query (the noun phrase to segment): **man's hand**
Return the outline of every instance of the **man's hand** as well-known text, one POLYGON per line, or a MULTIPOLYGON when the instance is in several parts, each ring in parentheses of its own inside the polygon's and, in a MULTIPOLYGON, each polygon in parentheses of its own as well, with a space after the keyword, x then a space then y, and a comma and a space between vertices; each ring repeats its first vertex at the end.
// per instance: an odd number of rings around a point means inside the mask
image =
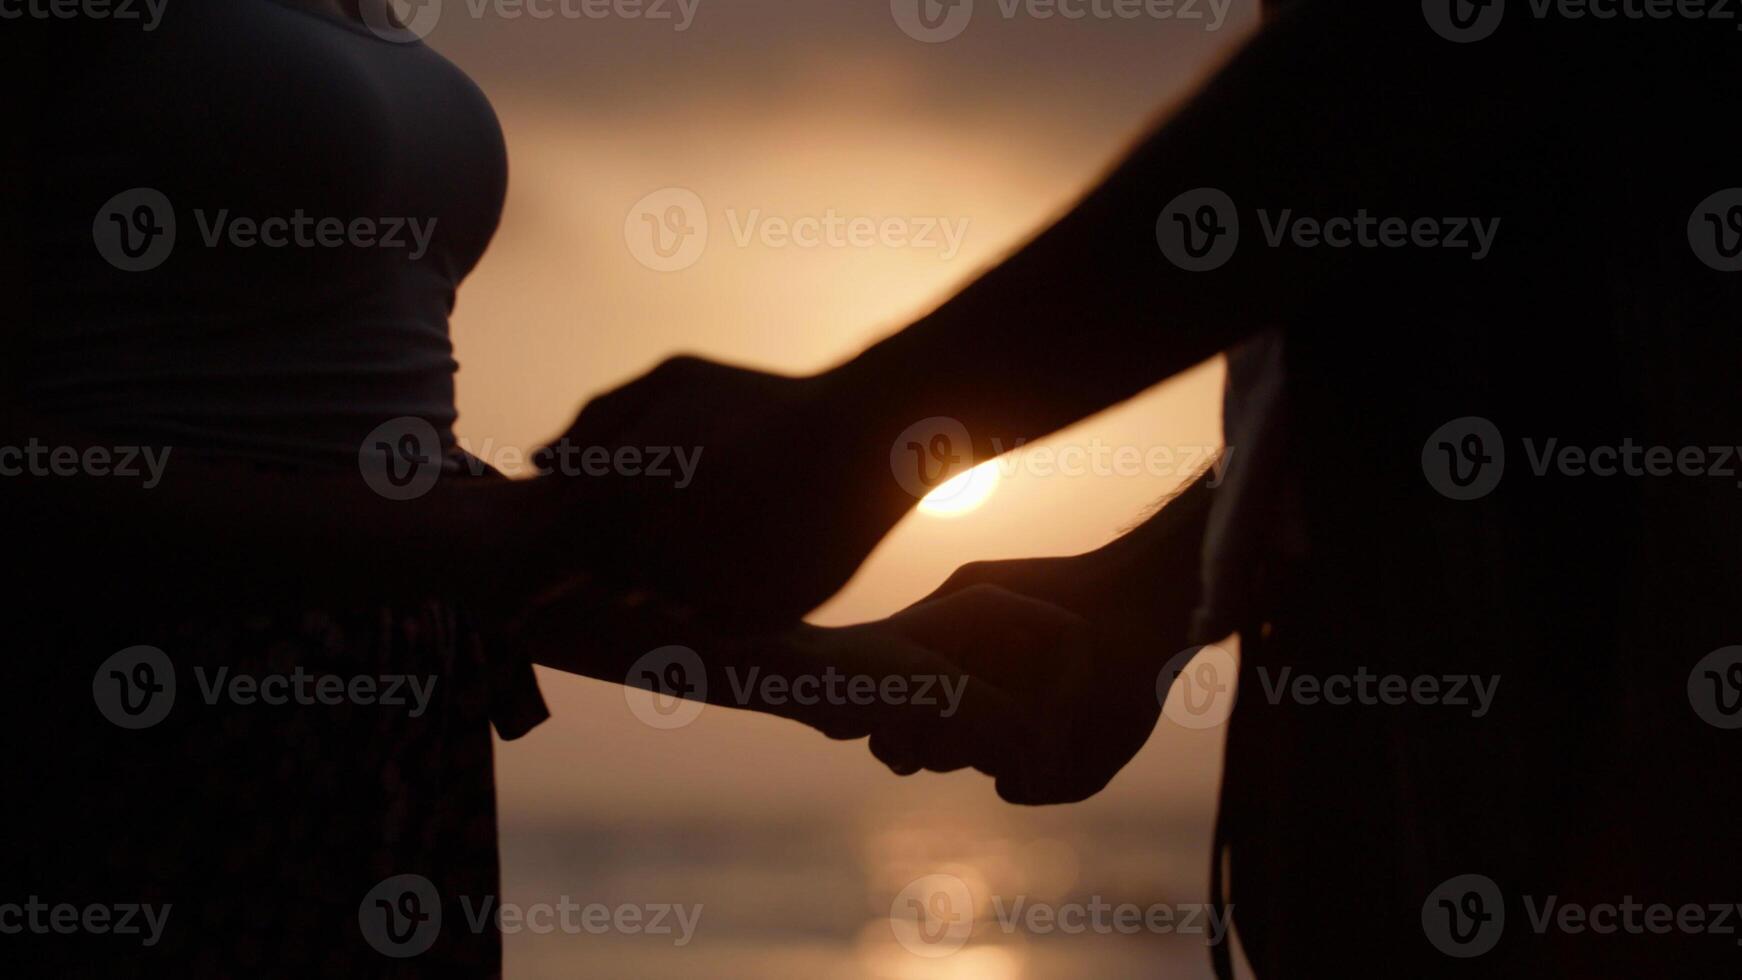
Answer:
POLYGON ((952 701, 941 710, 917 705, 902 711, 884 711, 869 733, 871 752, 900 776, 924 770, 946 772, 972 767, 996 779, 1000 794, 1014 801, 1045 801, 1068 769, 1052 688, 1069 658, 1058 654, 1079 647, 1086 625, 1078 616, 1049 603, 990 585, 980 585, 916 604, 884 620, 839 629, 818 631, 817 640, 829 649, 825 659, 863 664, 867 670, 889 670, 893 665, 931 663, 946 671, 936 688, 952 701), (971 663, 991 668, 983 673, 971 663))
POLYGON ((574 495, 574 533, 591 539, 611 557, 604 565, 623 587, 650 589, 752 627, 791 623, 839 589, 914 500, 901 492, 887 470, 886 448, 876 444, 868 421, 832 402, 827 378, 782 376, 680 356, 667 361, 646 376, 589 403, 566 434, 537 458, 542 470, 555 470, 574 495), (602 447, 616 460, 619 448, 637 449, 644 463, 652 454, 685 452, 695 463, 691 481, 681 487, 677 477, 584 474, 573 464, 590 447, 602 447))
MULTIPOLYGON (((1073 802, 1099 792, 1142 747, 1153 730, 1162 707, 1159 674, 1174 655, 1189 646, 1190 619, 1200 596, 1198 565, 1210 503, 1209 479, 1203 475, 1137 528, 1099 550, 1078 556, 973 563, 962 567, 931 596, 891 619, 917 641, 941 650, 968 673, 1005 692, 1043 729, 1033 743, 1045 749, 1027 765, 995 774, 999 794, 1008 801, 1031 804, 1073 802), (993 606, 974 596, 1009 595, 1070 616, 1071 629, 1045 629, 1006 613, 1020 607, 1007 600, 993 606)), ((899 771, 912 765, 907 748, 886 737, 873 739, 873 751, 899 771)))
MULTIPOLYGON (((1137 616, 1123 616, 1116 610, 1090 606, 1087 616, 1018 592, 1046 595, 1069 575, 1072 559, 1037 559, 967 565, 933 595, 893 617, 917 640, 939 649, 968 673, 996 687, 1025 709, 1038 732, 1025 736, 1043 751, 1003 770, 972 759, 968 762, 995 777, 1000 798, 1021 804, 1076 802, 1102 791, 1147 741, 1163 708, 1157 697, 1157 671, 1183 640, 1159 635, 1137 616), (1034 620, 1001 619, 1017 601, 1052 610, 1069 628, 1036 629, 1034 620), (985 601, 989 594, 1002 596, 996 607, 985 601)), ((895 729, 870 740, 875 755, 898 773, 918 768, 949 771, 933 762, 949 753, 922 741, 926 734, 895 729)))

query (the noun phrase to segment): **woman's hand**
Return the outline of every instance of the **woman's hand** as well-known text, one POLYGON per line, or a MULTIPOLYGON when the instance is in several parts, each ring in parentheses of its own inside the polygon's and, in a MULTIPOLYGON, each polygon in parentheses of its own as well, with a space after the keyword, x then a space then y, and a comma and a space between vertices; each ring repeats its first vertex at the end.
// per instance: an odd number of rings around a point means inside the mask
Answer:
POLYGON ((1011 798, 1043 793, 1064 763, 1054 717, 1049 717, 1052 685, 1063 674, 1059 651, 1074 648, 1085 625, 1078 616, 1049 603, 986 584, 916 604, 884 620, 836 629, 800 628, 788 641, 806 659, 865 677, 898 679, 895 697, 880 696, 874 706, 852 705, 830 717, 803 719, 838 738, 869 735, 872 754, 901 776, 924 770, 946 772, 971 767, 994 777, 1011 798))
POLYGON ((940 617, 973 607, 972 597, 994 591, 1048 607, 1071 617, 1074 628, 1035 635, 1022 621, 1010 621, 1008 631, 988 630, 977 615, 953 625, 941 621, 934 629, 959 636, 951 655, 964 669, 1005 691, 1019 703, 1027 705, 1049 751, 1044 763, 1017 770, 1022 778, 998 778, 998 794, 1009 802, 1032 805, 1077 802, 1100 792, 1146 743, 1162 711, 1157 676, 1166 660, 1187 645, 1183 616, 1174 628, 1159 628, 1153 613, 1157 601, 1138 605, 1115 593, 1095 592, 1091 556, 974 563, 959 570, 943 587, 912 610, 933 609, 940 617), (1009 637, 1016 629, 1030 633, 1020 640, 1009 637), (1060 605, 1029 596, 1044 596, 1060 605))
MULTIPOLYGON (((1007 801, 1031 804, 1073 802, 1097 793, 1139 752, 1156 725, 1166 688, 1159 676, 1173 655, 1190 646, 1190 619, 1199 599, 1199 560, 1212 490, 1202 476, 1141 525, 1105 547, 1083 555, 972 563, 961 567, 931 596, 893 618, 890 623, 923 623, 914 639, 942 650, 965 671, 1000 690, 1025 709, 1045 754, 998 776, 997 791, 1007 801), (1021 612, 1043 607, 1071 617, 1069 629, 1039 629, 1021 612)), ((904 767, 911 762, 887 735, 872 745, 891 766, 904 767)))
POLYGON ((873 752, 898 772, 949 771, 971 766, 996 777, 1012 799, 1041 793, 1059 762, 1057 728, 1044 717, 1047 682, 1013 669, 1019 663, 1043 673, 1065 662, 1055 655, 1083 625, 1076 616, 1051 604, 990 586, 975 587, 914 606, 884 620, 836 629, 802 624, 776 634, 745 635, 652 595, 622 595, 578 580, 565 589, 548 594, 516 620, 514 633, 540 664, 616 683, 644 687, 642 655, 661 648, 683 647, 681 674, 659 692, 716 705, 757 711, 799 721, 834 739, 870 738, 873 752), (984 663, 1023 687, 1019 693, 964 667, 964 662, 984 663))

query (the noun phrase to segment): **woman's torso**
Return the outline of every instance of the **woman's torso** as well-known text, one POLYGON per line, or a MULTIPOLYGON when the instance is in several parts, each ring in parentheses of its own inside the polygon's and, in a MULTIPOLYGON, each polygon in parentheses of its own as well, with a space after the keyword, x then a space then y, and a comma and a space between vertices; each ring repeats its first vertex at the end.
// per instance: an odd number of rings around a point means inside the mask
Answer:
POLYGON ((480 258, 497 224, 507 181, 503 139, 486 97, 459 70, 423 44, 387 40, 364 25, 280 0, 193 0, 167 5, 154 31, 121 22, 79 25, 80 36, 46 59, 36 164, 29 173, 33 308, 17 369, 23 402, 34 412, 76 421, 88 430, 255 458, 327 462, 352 457, 375 426, 406 415, 428 420, 451 446, 455 371, 447 324, 458 284, 480 258))

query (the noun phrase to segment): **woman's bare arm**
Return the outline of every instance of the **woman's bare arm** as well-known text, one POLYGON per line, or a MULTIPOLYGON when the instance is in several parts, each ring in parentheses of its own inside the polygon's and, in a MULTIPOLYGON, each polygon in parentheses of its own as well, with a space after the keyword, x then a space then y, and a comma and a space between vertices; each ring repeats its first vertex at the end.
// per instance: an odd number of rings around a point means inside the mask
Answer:
POLYGON ((377 601, 438 596, 490 605, 515 601, 565 570, 585 566, 584 542, 577 533, 554 534, 555 529, 579 524, 563 516, 576 508, 572 487, 560 501, 545 478, 521 481, 444 478, 424 497, 396 502, 374 492, 356 469, 329 474, 268 468, 170 448, 159 473, 95 475, 81 464, 47 467, 46 451, 60 451, 68 462, 94 447, 111 453, 117 442, 0 406, 0 450, 38 447, 38 465, 23 464, 17 452, 0 459, 0 512, 6 515, 10 560, 44 596, 73 593, 159 602, 223 600, 309 602, 377 601))

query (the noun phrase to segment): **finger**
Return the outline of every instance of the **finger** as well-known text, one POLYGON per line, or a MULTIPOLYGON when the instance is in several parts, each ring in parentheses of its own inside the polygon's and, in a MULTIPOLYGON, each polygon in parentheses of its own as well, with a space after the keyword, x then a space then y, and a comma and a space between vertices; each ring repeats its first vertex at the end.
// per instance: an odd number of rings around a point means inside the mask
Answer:
POLYGON ((992 581, 993 570, 1002 563, 975 561, 957 567, 940 586, 914 604, 917 606, 926 604, 964 590, 972 586, 992 581))
POLYGON ((587 402, 561 441, 586 446, 615 444, 665 398, 695 376, 702 361, 694 357, 679 356, 669 358, 638 378, 587 402))
MULTIPOLYGON (((967 723, 952 725, 951 720, 961 705, 926 703, 908 700, 897 703, 881 702, 873 712, 878 720, 871 738, 871 747, 874 755, 899 774, 906 775, 923 770, 939 772, 955 771, 970 764, 975 756, 973 725, 967 723)), ((902 675, 911 679, 925 675, 910 673, 902 675)), ((965 685, 958 685, 954 690, 961 691, 965 685)), ((976 704, 985 699, 976 696, 976 704)))
POLYGON ((542 473, 549 474, 556 471, 561 460, 560 452, 569 452, 591 445, 615 445, 624 433, 649 411, 653 403, 651 393, 632 386, 593 398, 586 403, 567 431, 554 442, 537 450, 533 458, 534 466, 542 473))
POLYGON ((901 626, 928 647, 948 655, 966 652, 1000 643, 1029 648, 1050 646, 1068 633, 1083 626, 1084 620, 1075 613, 1039 598, 1023 595, 990 583, 980 583, 936 601, 911 607, 899 615, 901 626), (998 643, 985 643, 989 636, 998 643))
POLYGON ((1036 737, 1032 708, 999 687, 980 678, 964 677, 955 692, 956 704, 945 706, 934 726, 934 742, 924 763, 938 771, 950 771, 971 766, 984 773, 995 775, 1009 770, 1018 763, 1024 745, 1036 737))
POLYGON ((926 771, 951 772, 970 767, 995 779, 1033 766, 1032 757, 1038 754, 1034 746, 1052 740, 1052 734, 1036 726, 1032 707, 983 681, 969 679, 965 696, 951 707, 933 715, 919 715, 906 722, 903 732, 914 752, 914 761, 926 771))
POLYGON ((897 725, 883 727, 872 733, 869 744, 872 755, 898 776, 909 776, 921 770, 917 757, 912 732, 897 725))
POLYGON ((930 606, 913 608, 899 615, 896 626, 920 645, 937 651, 973 675, 993 681, 1008 693, 1037 700, 1052 693, 1061 672, 1069 665, 1061 653, 1069 637, 1086 629, 1084 621, 1073 613, 1039 599, 1015 594, 994 585, 975 586, 930 606))

